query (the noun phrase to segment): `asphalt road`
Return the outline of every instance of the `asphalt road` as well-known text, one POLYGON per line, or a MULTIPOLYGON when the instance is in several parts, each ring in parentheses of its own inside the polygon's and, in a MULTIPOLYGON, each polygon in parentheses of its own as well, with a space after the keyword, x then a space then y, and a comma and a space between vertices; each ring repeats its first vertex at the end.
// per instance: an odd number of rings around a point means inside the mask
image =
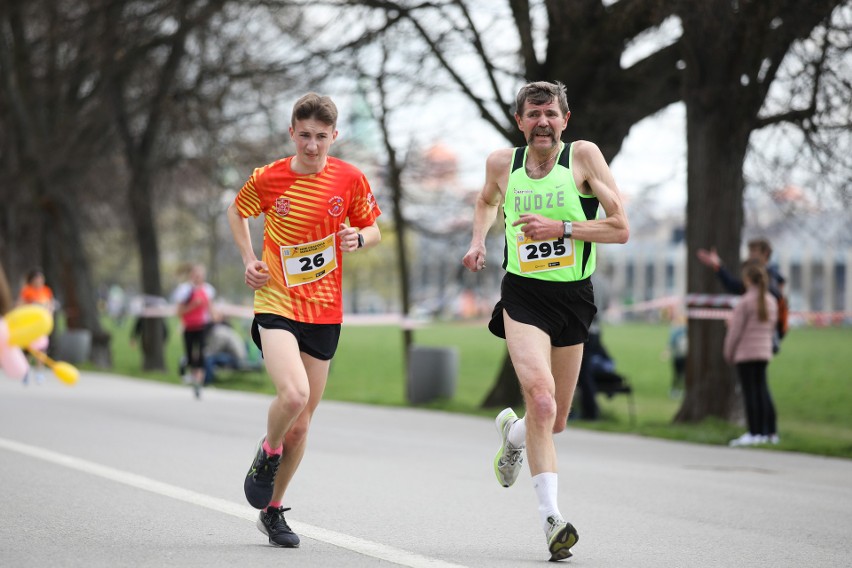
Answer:
MULTIPOLYGON (((243 501, 242 484, 257 439, 264 430, 269 397, 208 389, 199 403, 188 388, 85 372, 77 386, 68 388, 51 378, 41 385, 23 385, 0 376, 0 567, 235 566, 361 567, 365 566, 468 567, 541 566, 548 556, 527 471, 510 490, 498 486, 490 465, 499 440, 492 420, 430 411, 322 402, 314 421, 308 452, 285 503, 291 526, 304 538, 296 550, 271 548, 255 526, 256 512, 243 501)), ((569 429, 557 437, 560 466, 560 508, 581 534, 572 559, 562 563, 577 567, 852 567, 852 461, 756 449, 731 449, 569 429)))

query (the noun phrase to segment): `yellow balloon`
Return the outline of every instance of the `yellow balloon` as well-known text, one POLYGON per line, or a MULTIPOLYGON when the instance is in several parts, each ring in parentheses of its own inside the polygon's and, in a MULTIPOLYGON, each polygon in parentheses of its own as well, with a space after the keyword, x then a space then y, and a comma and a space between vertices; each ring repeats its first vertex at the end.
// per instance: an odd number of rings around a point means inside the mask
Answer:
POLYGON ((32 304, 18 307, 7 313, 4 317, 9 330, 9 345, 25 348, 42 336, 49 335, 53 328, 53 317, 47 309, 39 305, 32 304))
POLYGON ((59 361, 54 363, 52 370, 59 380, 66 384, 71 385, 76 384, 79 378, 79 373, 78 369, 69 363, 59 361))

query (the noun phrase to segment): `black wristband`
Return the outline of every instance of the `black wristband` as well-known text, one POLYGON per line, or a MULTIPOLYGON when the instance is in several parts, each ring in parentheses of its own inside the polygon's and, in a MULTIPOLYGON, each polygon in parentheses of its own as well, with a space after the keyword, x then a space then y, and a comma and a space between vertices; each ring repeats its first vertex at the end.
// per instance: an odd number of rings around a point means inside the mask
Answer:
POLYGON ((361 248, 364 247, 365 241, 363 236, 364 235, 359 232, 357 236, 358 238, 358 244, 357 248, 361 248))

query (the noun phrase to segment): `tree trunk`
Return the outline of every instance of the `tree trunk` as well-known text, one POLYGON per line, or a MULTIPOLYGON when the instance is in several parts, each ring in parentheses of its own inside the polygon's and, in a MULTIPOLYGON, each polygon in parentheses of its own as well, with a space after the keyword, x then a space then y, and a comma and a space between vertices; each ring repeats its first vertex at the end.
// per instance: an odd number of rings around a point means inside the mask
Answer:
POLYGON ((522 406, 523 402, 523 398, 519 382, 510 357, 507 351, 504 357, 502 365, 497 377, 497 380, 481 405, 482 408, 501 408, 522 406))
MULTIPOLYGON (((148 171, 134 171, 130 192, 131 216, 133 220, 141 262, 141 274, 144 295, 158 298, 162 296, 162 291, 159 261, 159 249, 155 222, 151 203, 152 201, 148 171)), ((146 318, 142 329, 143 341, 143 369, 165 371, 164 343, 163 328, 156 319, 146 318)))
MULTIPOLYGON (((733 66, 719 60, 718 53, 732 53, 723 46, 730 41, 733 26, 714 28, 713 34, 700 18, 686 21, 683 42, 686 65, 684 91, 687 120, 687 181, 688 193, 686 219, 687 267, 687 292, 692 293, 722 293, 723 289, 714 273, 701 263, 695 261, 697 249, 715 247, 728 268, 738 272, 743 215, 744 182, 742 170, 754 113, 735 95, 730 92, 731 79, 728 75, 733 66), (719 50, 708 48, 718 43, 719 50)), ((686 369, 685 394, 681 407, 675 417, 675 422, 697 422, 711 416, 732 420, 740 414, 741 404, 737 394, 734 370, 724 362, 722 351, 726 326, 719 320, 690 319, 688 324, 689 350, 686 369)))
POLYGON ((392 192, 393 212, 394 225, 397 233, 396 243, 398 264, 398 270, 400 281, 401 306, 403 322, 403 349, 405 369, 408 370, 410 349, 413 343, 413 331, 406 321, 410 312, 410 274, 408 257, 406 245, 406 224, 401 210, 402 198, 402 192, 401 171, 396 160, 395 151, 387 139, 388 133, 382 130, 386 141, 386 147, 390 158, 388 176, 392 192))
MULTIPOLYGON (((688 109, 688 185, 687 226, 686 237, 688 258, 695 259, 698 248, 716 247, 726 266, 736 273, 738 269, 743 211, 743 187, 742 164, 744 151, 735 147, 745 148, 745 139, 738 144, 732 140, 733 130, 724 126, 724 111, 692 111, 688 109)), ((698 422, 709 416, 732 420, 741 415, 741 406, 737 391, 733 368, 724 362, 722 352, 726 328, 723 321, 691 318, 688 323, 689 353, 687 358, 685 394, 682 405, 675 418, 675 422, 698 422)), ((725 292, 712 270, 698 262, 689 262, 687 269, 687 289, 690 293, 717 294, 725 292)))
POLYGON ((388 124, 388 114, 389 110, 383 73, 376 80, 381 103, 377 118, 388 159, 387 170, 387 183, 391 190, 394 226, 397 233, 396 246, 397 250, 398 272, 400 279, 401 309, 403 321, 402 327, 404 368, 408 374, 410 362, 410 351, 413 344, 413 331, 409 326, 407 320, 411 308, 410 274, 406 242, 406 224, 402 211, 402 206, 404 190, 402 179, 404 165, 400 163, 397 155, 396 148, 390 140, 390 128, 388 124))
POLYGON ((61 252, 58 256, 59 274, 65 301, 66 324, 69 329, 84 329, 90 331, 92 339, 89 360, 101 367, 111 367, 112 361, 110 346, 111 335, 101 327, 97 302, 97 290, 91 276, 91 266, 81 237, 82 231, 79 222, 81 215, 75 200, 70 198, 67 193, 57 192, 45 207, 52 222, 51 240, 55 250, 61 252))

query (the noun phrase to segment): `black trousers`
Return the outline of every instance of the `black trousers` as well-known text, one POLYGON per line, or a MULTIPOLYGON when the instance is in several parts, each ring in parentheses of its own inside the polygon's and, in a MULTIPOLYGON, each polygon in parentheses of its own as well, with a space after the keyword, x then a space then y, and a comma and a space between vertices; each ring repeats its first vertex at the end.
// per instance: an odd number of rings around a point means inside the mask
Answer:
POLYGON ((202 329, 196 330, 184 330, 184 344, 188 367, 194 369, 204 369, 204 354, 206 333, 206 329, 202 329))
POLYGON ((769 435, 777 433, 777 420, 775 408, 768 388, 767 373, 768 361, 749 361, 735 364, 740 381, 744 400, 749 432, 753 435, 769 435))

